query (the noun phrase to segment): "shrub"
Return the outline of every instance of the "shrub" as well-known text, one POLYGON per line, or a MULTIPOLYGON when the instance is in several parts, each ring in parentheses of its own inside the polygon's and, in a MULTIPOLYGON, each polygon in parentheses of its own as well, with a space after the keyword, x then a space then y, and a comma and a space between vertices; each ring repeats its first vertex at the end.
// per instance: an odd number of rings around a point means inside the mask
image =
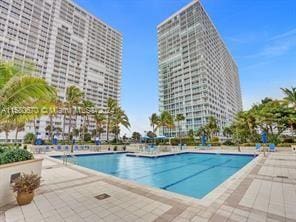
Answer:
POLYGON ((212 142, 208 144, 211 144, 211 146, 221 146, 221 143, 217 142, 212 142))
POLYGON ((293 143, 294 142, 293 138, 284 138, 282 142, 283 143, 293 143))
POLYGON ((24 138, 24 143, 27 144, 34 144, 36 137, 33 133, 27 133, 24 138))
POLYGON ((89 142, 91 141, 91 134, 89 133, 85 133, 84 137, 84 141, 89 142))
POLYGON ((117 146, 114 146, 113 151, 117 151, 117 146))
POLYGON ((23 174, 14 180, 13 183, 12 188, 13 186, 13 191, 16 192, 20 193, 22 192, 31 193, 40 186, 40 180, 41 178, 36 174, 30 173, 32 174, 24 174, 23 172, 23 174))
POLYGON ((248 146, 254 147, 257 145, 254 143, 244 143, 240 145, 244 147, 250 147, 248 146))
POLYGON ((219 142, 219 138, 218 137, 214 137, 211 139, 211 143, 218 143, 219 142))
MULTIPOLYGON (((195 140, 193 139, 195 138, 185 137, 187 138, 182 138, 181 140, 182 144, 186 144, 188 146, 195 146, 196 144, 195 140)), ((180 145, 180 139, 178 138, 172 138, 171 140, 171 144, 174 146, 178 145, 179 143, 180 145)))
POLYGON ((222 144, 227 146, 231 146, 235 145, 231 140, 227 140, 222 144))
POLYGON ((5 149, 0 155, 0 164, 5 164, 22 161, 34 159, 33 154, 28 151, 24 149, 19 149, 13 148, 11 149, 5 149))

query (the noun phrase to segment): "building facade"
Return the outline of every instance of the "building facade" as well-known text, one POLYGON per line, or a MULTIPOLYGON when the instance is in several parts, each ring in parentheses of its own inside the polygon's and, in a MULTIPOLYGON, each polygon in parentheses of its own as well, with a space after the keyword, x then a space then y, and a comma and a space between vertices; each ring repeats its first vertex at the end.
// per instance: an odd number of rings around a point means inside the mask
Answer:
MULTIPOLYGON (((47 80, 49 84, 57 88, 59 97, 63 102, 65 99, 65 93, 68 86, 75 85, 85 92, 85 99, 92 101, 97 107, 102 109, 106 106, 106 102, 108 98, 116 99, 119 103, 120 97, 121 67, 122 61, 122 34, 86 11, 74 3, 70 0, 0 0, 0 58, 4 60, 13 60, 19 63, 31 61, 38 67, 35 75, 47 80)), ((35 131, 32 124, 26 127, 26 132, 32 132, 37 131, 44 135, 44 129, 49 123, 48 119, 44 118, 36 122, 36 129, 35 131)), ((62 127, 62 117, 58 117, 54 120, 56 126, 62 127)), ((82 119, 78 118, 76 124, 78 128, 82 123, 82 119)), ((94 128, 94 122, 91 121, 89 129, 94 128)), ((64 123, 68 124, 69 118, 64 123)))
POLYGON ((186 135, 190 129, 195 131, 207 123, 208 118, 212 116, 216 117, 218 124, 222 131, 223 127, 231 123, 236 113, 242 110, 242 103, 240 85, 238 71, 238 67, 209 17, 199 1, 195 0, 157 26, 158 35, 158 53, 159 75, 159 96, 160 112, 165 111, 170 112, 174 117, 178 114, 183 114, 186 118, 180 125, 180 129, 174 129, 165 131, 166 136, 175 136, 179 130, 182 135, 186 135))

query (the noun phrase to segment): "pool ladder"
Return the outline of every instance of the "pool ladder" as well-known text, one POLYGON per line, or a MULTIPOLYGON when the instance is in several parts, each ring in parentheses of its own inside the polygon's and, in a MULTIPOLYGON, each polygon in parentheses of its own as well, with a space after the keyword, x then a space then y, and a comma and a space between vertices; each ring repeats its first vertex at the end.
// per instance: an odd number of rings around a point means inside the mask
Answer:
POLYGON ((68 153, 64 152, 63 157, 63 164, 66 165, 69 163, 71 163, 77 165, 78 165, 77 157, 71 153, 68 153), (71 157, 71 159, 68 158, 71 157))

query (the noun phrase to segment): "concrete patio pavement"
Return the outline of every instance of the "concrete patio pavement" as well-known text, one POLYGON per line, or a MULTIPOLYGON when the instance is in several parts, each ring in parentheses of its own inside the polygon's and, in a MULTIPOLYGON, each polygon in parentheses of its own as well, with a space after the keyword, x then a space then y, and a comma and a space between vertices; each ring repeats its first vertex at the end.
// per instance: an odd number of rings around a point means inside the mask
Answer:
POLYGON ((200 200, 137 184, 131 181, 124 180, 77 166, 70 165, 66 166, 57 161, 47 158, 43 161, 42 186, 38 191, 34 200, 31 204, 21 207, 13 203, 0 209, 0 221, 9 222, 18 222, 25 221, 29 222, 50 221, 54 222, 65 221, 129 221, 181 221, 216 221, 220 222, 227 221, 296 221, 296 155, 292 153, 278 152, 280 153, 269 153, 267 157, 261 155, 205 197, 200 200), (100 194, 108 194, 108 198, 100 200, 100 194))

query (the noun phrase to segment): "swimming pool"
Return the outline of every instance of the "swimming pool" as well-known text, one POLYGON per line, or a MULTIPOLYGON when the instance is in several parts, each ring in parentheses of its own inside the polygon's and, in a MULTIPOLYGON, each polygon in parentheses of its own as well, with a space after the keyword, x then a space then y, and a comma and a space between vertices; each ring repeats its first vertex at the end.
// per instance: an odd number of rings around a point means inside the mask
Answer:
POLYGON ((255 156, 247 155, 224 155, 212 154, 184 153, 182 154, 155 158, 131 157, 124 153, 119 154, 110 154, 88 155, 77 155, 76 161, 78 165, 118 177, 134 181, 138 183, 147 185, 196 198, 202 198, 224 181, 239 170, 253 159, 255 156))

